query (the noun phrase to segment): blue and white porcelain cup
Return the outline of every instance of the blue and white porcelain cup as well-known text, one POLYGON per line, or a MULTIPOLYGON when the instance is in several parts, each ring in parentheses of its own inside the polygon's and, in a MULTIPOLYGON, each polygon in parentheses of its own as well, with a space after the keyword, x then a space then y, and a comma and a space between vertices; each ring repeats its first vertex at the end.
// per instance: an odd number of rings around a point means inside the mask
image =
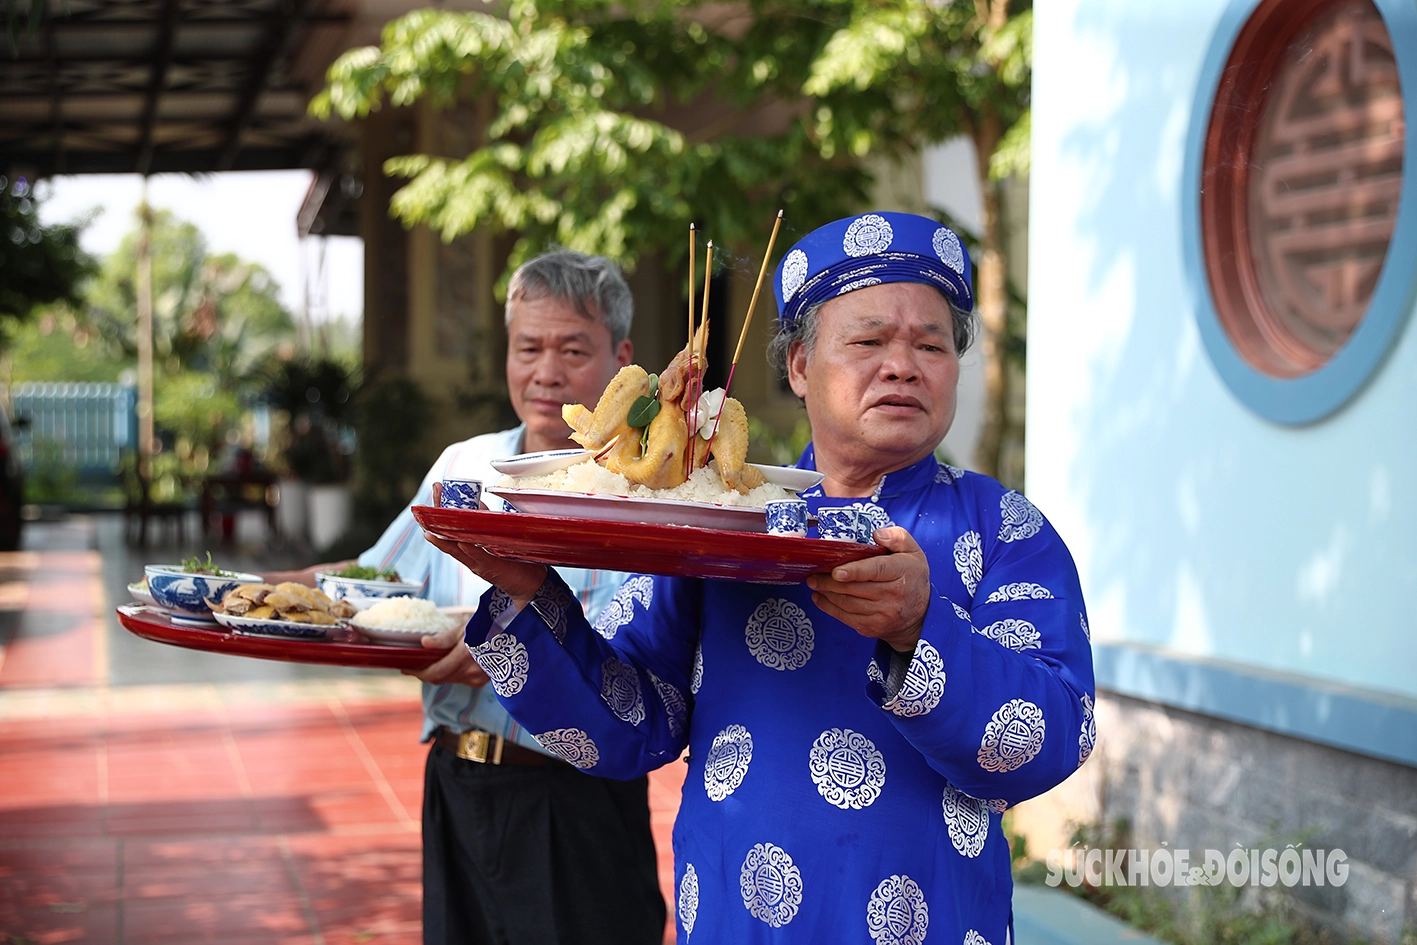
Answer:
POLYGON ((465 480, 447 479, 442 481, 441 496, 440 503, 442 508, 469 510, 476 510, 480 508, 482 489, 482 482, 475 480, 465 480))
POLYGON ((859 508, 852 506, 845 507, 823 508, 818 510, 818 531, 821 538, 853 542, 860 542, 861 521, 865 518, 859 508))
POLYGON ((775 535, 806 537, 808 508, 806 501, 798 498, 769 500, 765 506, 765 514, 767 533, 775 535))

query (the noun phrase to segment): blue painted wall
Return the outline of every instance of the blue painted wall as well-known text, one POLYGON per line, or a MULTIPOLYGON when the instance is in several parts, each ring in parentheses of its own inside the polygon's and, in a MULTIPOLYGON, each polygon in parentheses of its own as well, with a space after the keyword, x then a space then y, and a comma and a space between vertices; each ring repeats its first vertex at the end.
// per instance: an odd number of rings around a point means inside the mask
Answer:
MULTIPOLYGON (((1239 402, 1216 371, 1197 328, 1197 308, 1209 303, 1186 268, 1187 202, 1197 198, 1185 184, 1186 152, 1197 92, 1214 34, 1232 5, 1228 0, 1051 0, 1036 7, 1029 297, 1028 493, 1060 530, 1079 560, 1095 640, 1148 644, 1172 651, 1417 698, 1417 339, 1408 318, 1372 378, 1344 408, 1311 426, 1284 426, 1263 419, 1239 402)), ((1405 189, 1402 214, 1417 213, 1417 199, 1405 189)), ((1417 154, 1408 148, 1409 181, 1417 179, 1417 154)), ((1404 77, 1410 123, 1417 95, 1404 77)))

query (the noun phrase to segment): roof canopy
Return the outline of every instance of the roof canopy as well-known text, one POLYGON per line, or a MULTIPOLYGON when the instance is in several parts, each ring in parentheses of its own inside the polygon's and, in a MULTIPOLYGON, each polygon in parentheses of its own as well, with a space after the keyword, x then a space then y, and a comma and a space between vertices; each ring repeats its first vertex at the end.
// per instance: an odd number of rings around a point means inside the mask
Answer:
POLYGON ((349 130, 337 122, 317 122, 304 111, 328 64, 347 44, 351 14, 328 0, 49 0, 36 32, 21 26, 18 53, 0 40, 0 173, 22 174, 204 172, 333 166, 349 130))

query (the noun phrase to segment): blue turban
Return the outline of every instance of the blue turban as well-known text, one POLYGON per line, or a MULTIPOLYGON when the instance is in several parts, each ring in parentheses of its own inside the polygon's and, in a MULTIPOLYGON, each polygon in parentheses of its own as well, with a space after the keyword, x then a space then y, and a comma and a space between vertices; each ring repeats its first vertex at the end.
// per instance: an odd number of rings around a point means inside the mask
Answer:
POLYGON ((839 220, 821 227, 799 240, 780 262, 775 274, 775 290, 782 326, 789 327, 810 307, 866 286, 896 282, 915 282, 935 287, 963 311, 973 311, 970 257, 955 232, 933 220, 912 213, 874 212, 839 220))

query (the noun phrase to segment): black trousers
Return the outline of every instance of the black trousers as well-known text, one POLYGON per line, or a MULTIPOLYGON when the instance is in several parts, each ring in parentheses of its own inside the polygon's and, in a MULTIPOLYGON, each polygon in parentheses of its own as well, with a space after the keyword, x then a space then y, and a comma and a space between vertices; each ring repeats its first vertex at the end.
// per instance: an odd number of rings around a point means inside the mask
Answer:
POLYGON ((423 813, 424 945, 656 945, 662 941, 667 911, 659 889, 645 778, 630 782, 596 778, 567 767, 498 766, 467 761, 434 744, 426 762, 423 813))

